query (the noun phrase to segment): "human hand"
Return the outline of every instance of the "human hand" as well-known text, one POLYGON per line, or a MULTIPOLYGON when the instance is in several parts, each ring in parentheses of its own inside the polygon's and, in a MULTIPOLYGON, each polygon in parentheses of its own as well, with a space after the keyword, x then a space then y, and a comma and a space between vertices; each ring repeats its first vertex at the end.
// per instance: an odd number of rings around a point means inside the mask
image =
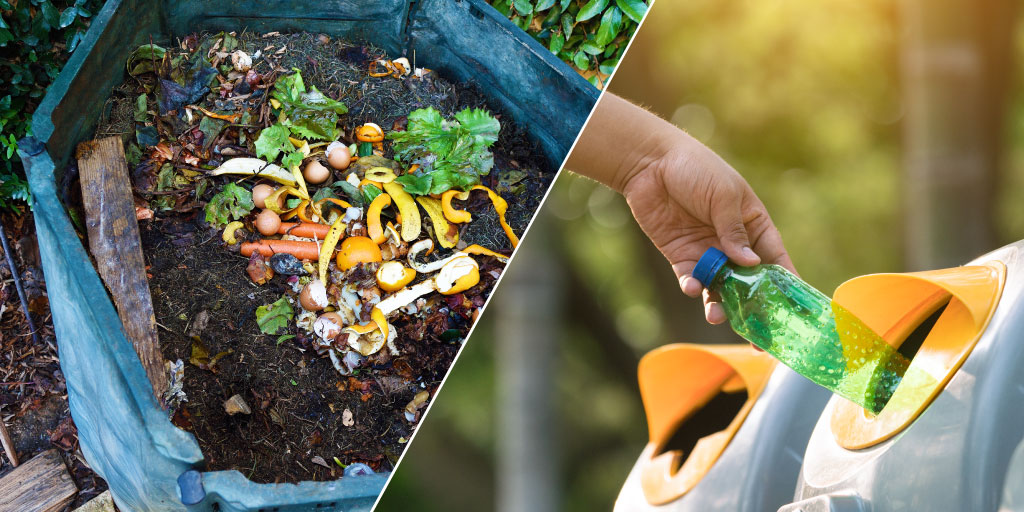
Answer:
POLYGON ((711 246, 719 247, 735 263, 746 267, 763 262, 778 264, 794 272, 794 267, 783 245, 781 237, 764 206, 744 179, 730 166, 708 148, 680 132, 681 137, 675 146, 637 169, 624 183, 622 191, 639 225, 671 264, 685 294, 693 298, 703 294, 706 321, 715 325, 724 322, 726 317, 717 297, 710 294, 691 273, 701 255, 711 246))
MULTIPOLYGON (((744 179, 720 157, 677 127, 638 106, 607 92, 602 97, 569 158, 568 167, 599 181, 623 194, 641 228, 670 262, 684 292, 693 298, 701 294, 704 286, 690 275, 700 256, 711 246, 719 247, 734 262, 740 265, 754 265, 762 262, 779 264, 795 272, 780 236, 764 206, 744 179)), ((722 323, 726 317, 717 299, 704 290, 705 317, 712 324, 722 323)))

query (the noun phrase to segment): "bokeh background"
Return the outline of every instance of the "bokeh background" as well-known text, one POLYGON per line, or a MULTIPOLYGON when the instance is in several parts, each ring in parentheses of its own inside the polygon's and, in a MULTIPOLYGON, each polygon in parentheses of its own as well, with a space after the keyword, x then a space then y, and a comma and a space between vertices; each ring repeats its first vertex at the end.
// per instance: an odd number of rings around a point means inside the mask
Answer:
MULTIPOLYGON (((1024 95, 1017 76, 1024 57, 1024 36, 1013 1, 925 0, 657 0, 608 89, 644 105, 712 147, 746 177, 768 207, 803 278, 828 293, 844 280, 866 273, 907 271, 954 266, 1024 236, 1024 95)), ((704 324, 701 306, 680 294, 670 268, 637 228, 620 196, 585 178, 563 172, 471 340, 463 352, 380 504, 380 511, 417 510, 585 511, 610 509, 624 479, 646 441, 646 425, 636 386, 636 362, 648 350, 668 342, 739 342, 729 329, 704 324)))

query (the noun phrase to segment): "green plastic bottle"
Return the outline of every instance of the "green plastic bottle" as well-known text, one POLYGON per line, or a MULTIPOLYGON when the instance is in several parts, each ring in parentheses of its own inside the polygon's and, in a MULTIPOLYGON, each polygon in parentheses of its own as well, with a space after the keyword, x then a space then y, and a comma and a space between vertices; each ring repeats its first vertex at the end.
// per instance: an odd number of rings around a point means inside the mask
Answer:
POLYGON ((727 256, 716 248, 710 248, 701 256, 692 275, 711 291, 718 292, 727 317, 734 331, 808 379, 876 414, 888 403, 911 362, 849 312, 833 302, 825 295, 779 265, 738 266, 728 261, 727 256))

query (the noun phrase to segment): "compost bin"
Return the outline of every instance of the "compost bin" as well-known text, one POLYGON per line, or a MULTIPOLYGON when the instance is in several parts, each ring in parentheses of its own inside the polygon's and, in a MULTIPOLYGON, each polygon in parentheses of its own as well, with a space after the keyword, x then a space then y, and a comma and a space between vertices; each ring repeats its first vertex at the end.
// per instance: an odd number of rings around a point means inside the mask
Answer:
POLYGON ((213 510, 228 511, 369 510, 389 476, 384 474, 347 477, 336 481, 289 484, 255 484, 236 471, 202 472, 204 458, 194 437, 172 425, 154 397, 141 363, 123 332, 116 311, 71 223, 58 194, 60 179, 76 144, 90 137, 109 91, 124 79, 122 64, 133 49, 152 40, 172 38, 199 31, 239 30, 316 32, 381 47, 391 55, 415 57, 450 80, 474 83, 534 139, 551 168, 558 168, 599 95, 597 90, 482 0, 387 0, 373 3, 338 0, 313 3, 252 1, 220 2, 193 0, 153 2, 110 0, 96 16, 87 34, 33 117, 33 136, 21 141, 18 148, 29 177, 39 241, 71 411, 79 430, 82 450, 91 467, 108 482, 117 505, 124 510, 213 510))

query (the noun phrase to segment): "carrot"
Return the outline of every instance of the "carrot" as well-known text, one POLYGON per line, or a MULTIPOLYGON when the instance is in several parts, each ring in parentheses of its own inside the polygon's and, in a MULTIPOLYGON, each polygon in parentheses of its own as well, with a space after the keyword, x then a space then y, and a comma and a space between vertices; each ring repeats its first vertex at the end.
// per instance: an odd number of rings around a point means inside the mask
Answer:
POLYGON ((271 240, 265 239, 257 242, 246 242, 241 245, 240 251, 243 256, 251 256, 253 252, 258 250, 264 257, 268 257, 278 253, 285 253, 290 254, 301 260, 317 261, 319 257, 318 245, 314 242, 285 240, 271 240))
POLYGON ((307 238, 313 238, 315 234, 317 239, 322 240, 325 238, 330 228, 328 225, 315 223, 281 223, 277 233, 284 235, 289 234, 295 236, 307 238))

